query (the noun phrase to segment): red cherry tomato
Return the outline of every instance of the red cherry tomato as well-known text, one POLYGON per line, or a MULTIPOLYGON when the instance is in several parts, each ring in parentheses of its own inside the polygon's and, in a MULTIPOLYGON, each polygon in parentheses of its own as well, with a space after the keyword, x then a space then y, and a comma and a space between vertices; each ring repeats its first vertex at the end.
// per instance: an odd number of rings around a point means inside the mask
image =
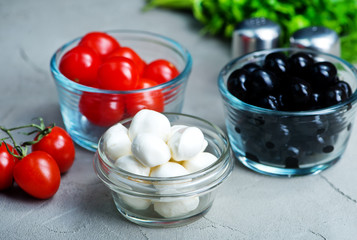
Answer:
POLYGON ((127 58, 123 57, 112 57, 103 62, 98 71, 98 83, 100 88, 110 90, 132 90, 136 88, 138 83, 139 76, 138 71, 133 61, 127 58))
POLYGON ((109 35, 103 32, 90 32, 85 35, 81 40, 78 45, 80 46, 84 46, 92 48, 99 56, 103 59, 114 50, 120 47, 119 43, 116 39, 109 35))
POLYGON ((122 47, 115 50, 110 54, 108 55, 106 59, 117 56, 118 57, 123 57, 131 59, 135 64, 138 70, 139 74, 140 75, 141 75, 143 71, 146 64, 138 54, 132 49, 128 47, 122 47))
POLYGON ((101 61, 98 55, 91 49, 87 47, 77 46, 72 49, 66 53, 65 53, 60 62, 59 67, 60 72, 69 79, 84 85, 91 85, 96 81, 97 73, 101 61))
MULTIPOLYGON (((159 89, 157 90, 152 90, 144 91, 140 93, 134 93, 126 95, 125 98, 126 112, 129 116, 133 116, 139 111, 143 109, 149 109, 154 110, 159 112, 163 112, 164 108, 164 96, 161 90, 159 89)), ((137 89, 143 89, 153 87, 157 85, 158 85, 154 80, 142 78, 139 82, 139 85, 137 89)))
MULTIPOLYGON (((42 151, 46 152, 52 156, 57 163, 61 173, 63 173, 69 170, 73 163, 75 158, 75 149, 74 144, 69 134, 63 129, 56 126, 51 129, 50 133, 46 135, 38 142, 32 145, 32 151, 42 151)), ((39 139, 36 135, 35 140, 39 139)))
POLYGON ((57 191, 60 185, 60 171, 56 162, 51 155, 45 152, 41 151, 36 151, 29 154, 22 159, 15 165, 13 173, 15 181, 23 190, 32 196, 41 199, 46 199, 52 197, 57 191))
MULTIPOLYGON (((18 160, 18 159, 10 154, 7 149, 5 143, 0 143, 0 190, 3 190, 8 188, 12 186, 13 182, 13 169, 18 160)), ((8 147, 11 152, 17 155, 18 155, 17 151, 9 144, 7 144, 8 147)))
POLYGON ((105 127, 110 126, 119 121, 123 118, 124 114, 124 103, 121 95, 108 94, 104 94, 85 92, 81 97, 79 104, 79 109, 82 114, 92 123, 96 125, 105 127))
POLYGON ((144 78, 148 78, 153 80, 160 84, 171 80, 179 75, 179 72, 174 65, 170 62, 166 60, 162 59, 158 59, 151 62, 145 66, 144 71, 142 77, 144 78))

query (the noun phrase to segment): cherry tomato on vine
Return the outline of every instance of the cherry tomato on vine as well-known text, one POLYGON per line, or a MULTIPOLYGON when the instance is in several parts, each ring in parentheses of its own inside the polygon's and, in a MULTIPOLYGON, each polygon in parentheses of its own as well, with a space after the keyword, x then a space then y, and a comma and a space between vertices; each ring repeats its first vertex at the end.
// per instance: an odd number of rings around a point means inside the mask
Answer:
POLYGON ((141 75, 143 71, 146 64, 138 54, 132 49, 128 47, 120 47, 112 52, 112 53, 108 55, 106 59, 117 56, 118 57, 123 57, 131 59, 135 64, 138 70, 139 74, 140 75, 141 75))
MULTIPOLYGON (((164 108, 164 96, 160 88, 157 90, 146 90, 148 91, 143 90, 142 92, 138 93, 134 93, 126 95, 125 98, 126 113, 130 116, 134 116, 137 112, 143 109, 149 109, 154 110, 159 112, 163 112, 164 108)), ((159 84, 156 83, 156 82, 150 79, 141 78, 139 82, 139 87, 138 85, 137 89, 143 89, 153 87, 159 84)))
POLYGON ((134 62, 130 59, 123 57, 113 57, 108 59, 99 67, 98 72, 98 76, 97 80, 100 88, 110 90, 123 90, 121 91, 137 89, 138 82, 139 78, 139 74, 134 62))
POLYGON ((96 125, 105 127, 110 126, 119 121, 123 118, 124 114, 124 104, 122 96, 117 94, 105 94, 85 92, 81 97, 79 104, 79 109, 82 114, 92 123, 96 125))
MULTIPOLYGON (((61 173, 63 173, 69 170, 73 163, 75 158, 75 147, 73 142, 70 136, 64 129, 57 126, 54 126, 48 134, 44 136, 40 141, 32 145, 32 151, 42 151, 46 152, 52 156, 57 163, 61 173)), ((36 141, 40 135, 37 135, 34 140, 36 141)))
POLYGON ((81 84, 86 85, 91 85, 96 81, 97 73, 101 61, 98 55, 91 49, 87 47, 81 46, 76 46, 63 55, 60 61, 59 68, 60 72, 69 79, 81 84))
POLYGON ((158 59, 151 62, 145 66, 142 77, 144 78, 148 78, 153 80, 160 84, 171 80, 179 75, 179 71, 177 69, 172 63, 166 60, 162 59, 158 59))
POLYGON ((5 144, 3 141, 1 144, 0 142, 0 191, 8 188, 12 186, 13 182, 13 169, 18 160, 17 158, 11 155, 8 151, 6 147, 7 146, 11 152, 17 155, 18 154, 16 150, 9 144, 5 144))
POLYGON ((120 45, 118 41, 113 37, 103 32, 90 32, 85 35, 80 41, 78 45, 80 46, 84 46, 89 47, 92 49, 103 59, 114 50, 120 47, 120 45))
POLYGON ((16 183, 26 192, 32 196, 41 199, 46 199, 52 197, 57 191, 60 185, 61 176, 60 175, 60 171, 56 162, 51 155, 45 152, 41 151, 34 151, 21 159, 14 167, 13 175, 16 183))

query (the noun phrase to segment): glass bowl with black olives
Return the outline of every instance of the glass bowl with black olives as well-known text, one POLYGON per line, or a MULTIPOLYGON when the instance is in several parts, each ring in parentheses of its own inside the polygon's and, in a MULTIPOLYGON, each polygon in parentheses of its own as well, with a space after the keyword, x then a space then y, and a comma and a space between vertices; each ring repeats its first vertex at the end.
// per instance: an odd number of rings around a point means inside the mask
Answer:
POLYGON ((224 103, 226 126, 231 144, 236 157, 243 165, 257 172, 269 175, 286 176, 304 175, 317 173, 331 166, 339 160, 345 150, 352 130, 356 109, 357 70, 349 63, 333 55, 305 49, 284 48, 253 52, 232 60, 219 72, 218 83, 220 92, 224 103))

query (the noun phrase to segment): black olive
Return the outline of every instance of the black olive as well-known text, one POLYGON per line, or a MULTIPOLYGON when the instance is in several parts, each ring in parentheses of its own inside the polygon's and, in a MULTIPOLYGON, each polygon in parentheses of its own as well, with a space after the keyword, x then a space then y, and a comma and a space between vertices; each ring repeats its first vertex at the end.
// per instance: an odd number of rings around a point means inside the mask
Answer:
POLYGON ((279 106, 280 110, 285 111, 294 111, 293 104, 290 99, 289 93, 288 93, 285 91, 278 95, 279 106))
POLYGON ((286 55, 280 52, 276 52, 274 53, 268 54, 265 59, 263 67, 268 70, 274 72, 278 77, 282 77, 286 74, 287 74, 289 70, 289 66, 286 55))
POLYGON ((324 97, 325 101, 324 100, 325 107, 331 106, 342 102, 346 100, 347 99, 347 95, 346 94, 341 88, 337 86, 332 86, 334 87, 330 87, 325 93, 324 97))
POLYGON ((301 52, 300 52, 293 54, 288 60, 288 62, 290 66, 290 71, 292 75, 300 77, 304 79, 306 79, 308 75, 309 68, 314 64, 314 62, 313 58, 309 55, 305 53, 301 52))
POLYGON ((274 110, 279 110, 279 102, 275 96, 271 95, 267 95, 260 98, 256 101, 256 105, 260 107, 269 109, 274 110))
POLYGON ((323 150, 324 153, 329 153, 333 151, 334 149, 335 148, 331 145, 328 145, 324 147, 323 150))
POLYGON ((323 107, 324 105, 324 103, 323 94, 322 94, 319 92, 314 92, 311 94, 310 103, 310 109, 319 109, 323 107))
POLYGON ((347 98, 351 96, 352 95, 352 91, 350 86, 347 82, 343 81, 338 81, 336 84, 336 86, 340 87, 345 93, 347 97, 347 98))
POLYGON ((310 84, 306 81, 302 79, 295 77, 291 80, 291 84, 288 92, 291 94, 289 96, 290 102, 296 110, 304 110, 309 107, 310 100, 312 92, 312 90, 310 84))
POLYGON ((242 68, 246 70, 250 73, 251 73, 257 69, 261 69, 261 67, 255 63, 249 63, 245 65, 242 67, 242 68))
POLYGON ((247 79, 246 83, 246 87, 248 94, 251 94, 255 96, 258 96, 262 94, 266 95, 273 92, 278 86, 278 81, 274 73, 266 70, 261 69, 257 69, 251 73, 251 78, 247 79))
POLYGON ((245 101, 247 97, 247 90, 245 86, 245 84, 247 80, 250 76, 249 77, 249 72, 244 69, 238 69, 234 71, 233 71, 228 78, 227 83, 227 87, 229 92, 240 100, 245 101))
POLYGON ((330 62, 318 62, 312 65, 310 69, 310 76, 308 81, 310 82, 315 89, 326 89, 334 84, 338 81, 337 74, 337 70, 335 66, 330 62))

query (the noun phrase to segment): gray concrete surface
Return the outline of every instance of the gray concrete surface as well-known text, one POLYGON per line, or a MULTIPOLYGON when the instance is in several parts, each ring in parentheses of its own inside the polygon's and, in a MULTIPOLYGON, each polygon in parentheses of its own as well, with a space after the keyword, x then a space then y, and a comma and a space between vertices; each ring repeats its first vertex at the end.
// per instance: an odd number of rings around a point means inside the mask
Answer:
MULTIPOLYGON (((294 178, 280 178, 264 176, 253 172, 237 163, 231 176, 220 188, 217 198, 208 214, 198 221, 184 227, 168 229, 153 229, 141 227, 126 221, 116 210, 108 190, 97 178, 92 167, 93 154, 77 146, 75 163, 68 173, 63 176, 60 188, 54 197, 46 201, 36 200, 25 194, 17 188, 0 193, 0 239, 151 239, 310 239, 314 240, 357 239, 357 152, 355 147, 357 143, 357 129, 354 128, 353 135, 346 152, 340 162, 331 168, 317 175, 294 178)), ((7 126, 14 126, 27 123, 34 117, 43 116, 47 122, 56 122, 59 126, 63 126, 58 104, 56 91, 49 69, 49 60, 55 50, 62 44, 73 38, 94 30, 129 29, 146 30, 162 34, 177 40, 187 47, 192 55, 194 63, 186 94, 184 112, 205 118, 224 128, 223 109, 216 82, 217 75, 222 66, 230 59, 230 44, 219 39, 200 35, 200 27, 190 14, 158 9, 143 13, 141 10, 146 1, 142 0, 125 1, 121 0, 60 0, 0 0, 0 124, 7 126)))

